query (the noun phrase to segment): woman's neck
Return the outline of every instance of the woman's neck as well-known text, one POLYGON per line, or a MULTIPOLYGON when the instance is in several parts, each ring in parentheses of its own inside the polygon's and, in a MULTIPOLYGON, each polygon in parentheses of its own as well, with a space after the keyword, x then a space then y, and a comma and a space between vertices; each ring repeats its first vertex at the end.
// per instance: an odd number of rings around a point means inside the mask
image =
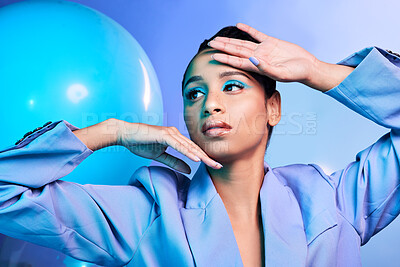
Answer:
POLYGON ((263 182, 264 174, 264 155, 260 157, 243 158, 230 163, 224 163, 224 168, 217 170, 207 167, 207 169, 215 187, 223 202, 231 220, 237 223, 243 223, 258 222, 259 216, 259 193, 263 182))

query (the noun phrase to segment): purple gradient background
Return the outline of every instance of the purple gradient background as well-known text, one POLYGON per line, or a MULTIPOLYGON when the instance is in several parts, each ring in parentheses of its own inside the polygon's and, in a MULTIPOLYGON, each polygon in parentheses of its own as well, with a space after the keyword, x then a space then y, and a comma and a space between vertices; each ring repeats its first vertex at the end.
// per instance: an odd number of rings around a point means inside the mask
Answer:
MULTIPOLYGON (((334 63, 367 46, 373 45, 399 52, 400 41, 398 17, 399 1, 379 1, 368 0, 347 1, 343 0, 331 1, 296 1, 292 0, 284 1, 211 1, 155 0, 151 1, 135 0, 80 0, 75 2, 86 5, 103 13, 115 20, 130 32, 146 51, 157 73, 163 94, 164 110, 164 126, 176 126, 184 135, 189 136, 183 120, 181 92, 181 79, 187 64, 197 50, 200 43, 211 36, 222 27, 240 22, 244 22, 269 35, 295 43, 305 48, 323 61, 334 63)), ((279 83, 278 88, 282 96, 282 121, 275 129, 266 159, 272 167, 294 163, 318 163, 328 172, 342 168, 348 163, 354 160, 356 153, 373 143, 388 130, 369 121, 321 93, 300 84, 289 84, 279 83)), ((361 248, 363 266, 398 266, 400 239, 400 220, 397 219, 390 225, 361 248)), ((45 256, 51 258, 52 250, 33 246, 32 253, 26 261, 35 267, 35 261, 45 256)), ((198 165, 176 151, 169 149, 170 153, 178 156, 188 162, 192 168, 192 177, 198 165)), ((0 7, 20 1, 8 1, 0 0, 0 7)), ((0 249, 5 250, 4 237, 0 237, 0 249)), ((47 266, 55 266, 63 259, 55 259, 47 266)))

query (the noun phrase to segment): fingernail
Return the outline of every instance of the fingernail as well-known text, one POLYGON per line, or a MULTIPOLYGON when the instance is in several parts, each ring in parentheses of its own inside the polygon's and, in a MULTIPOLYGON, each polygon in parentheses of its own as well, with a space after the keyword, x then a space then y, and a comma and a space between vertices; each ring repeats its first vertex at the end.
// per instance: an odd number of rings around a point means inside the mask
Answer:
POLYGON ((220 168, 224 167, 219 163, 217 161, 216 166, 216 167, 220 168))
POLYGON ((206 44, 209 46, 211 46, 210 43, 212 41, 210 41, 206 44))
POLYGON ((181 172, 189 174, 191 173, 191 171, 190 167, 184 166, 186 167, 181 168, 181 172))
POLYGON ((211 57, 214 61, 215 60, 214 55, 212 53, 211 57))
POLYGON ((259 64, 259 61, 254 57, 250 57, 249 60, 256 66, 260 65, 259 64))
POLYGON ((200 158, 196 156, 194 156, 194 157, 196 161, 200 161, 200 158))

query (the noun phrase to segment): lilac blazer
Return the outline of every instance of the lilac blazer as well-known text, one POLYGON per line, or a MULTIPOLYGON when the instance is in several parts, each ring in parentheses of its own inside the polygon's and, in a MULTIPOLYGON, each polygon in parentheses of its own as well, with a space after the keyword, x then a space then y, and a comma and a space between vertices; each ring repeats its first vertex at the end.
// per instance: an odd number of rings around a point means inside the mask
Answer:
MULTIPOLYGON (((59 250, 66 254, 81 260, 109 266, 239 266, 243 265, 228 214, 203 162, 191 180, 185 175, 163 166, 139 167, 133 175, 131 184, 122 186, 85 185, 58 180, 70 172, 87 157, 93 153, 72 132, 76 127, 63 120, 51 124, 25 138, 21 143, 0 151, 0 233, 59 250)), ((296 164, 272 169, 264 161, 265 175, 260 192, 262 219, 265 243, 266 266, 361 266, 360 247, 387 225, 400 213, 400 168, 399 164, 400 128, 400 57, 376 47, 368 47, 337 63, 357 67, 340 85, 325 93, 358 113, 391 130, 375 143, 357 154, 356 160, 343 169, 327 176, 318 165, 296 164)))

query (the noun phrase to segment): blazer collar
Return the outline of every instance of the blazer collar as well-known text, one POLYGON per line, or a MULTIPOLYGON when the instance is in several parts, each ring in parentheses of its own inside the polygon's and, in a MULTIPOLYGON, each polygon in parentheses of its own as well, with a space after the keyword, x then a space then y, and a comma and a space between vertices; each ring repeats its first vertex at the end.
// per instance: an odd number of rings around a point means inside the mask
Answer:
MULTIPOLYGON (((205 164, 202 161, 188 188, 186 204, 181 210, 182 219, 184 224, 190 248, 197 266, 243 266, 239 250, 228 214, 206 168, 205 164)), ((264 160, 264 168, 265 174, 260 193, 262 220, 264 235, 265 261, 267 266, 305 266, 307 253, 307 242, 301 212, 299 205, 290 189, 283 184, 274 174, 269 165, 264 160)))

